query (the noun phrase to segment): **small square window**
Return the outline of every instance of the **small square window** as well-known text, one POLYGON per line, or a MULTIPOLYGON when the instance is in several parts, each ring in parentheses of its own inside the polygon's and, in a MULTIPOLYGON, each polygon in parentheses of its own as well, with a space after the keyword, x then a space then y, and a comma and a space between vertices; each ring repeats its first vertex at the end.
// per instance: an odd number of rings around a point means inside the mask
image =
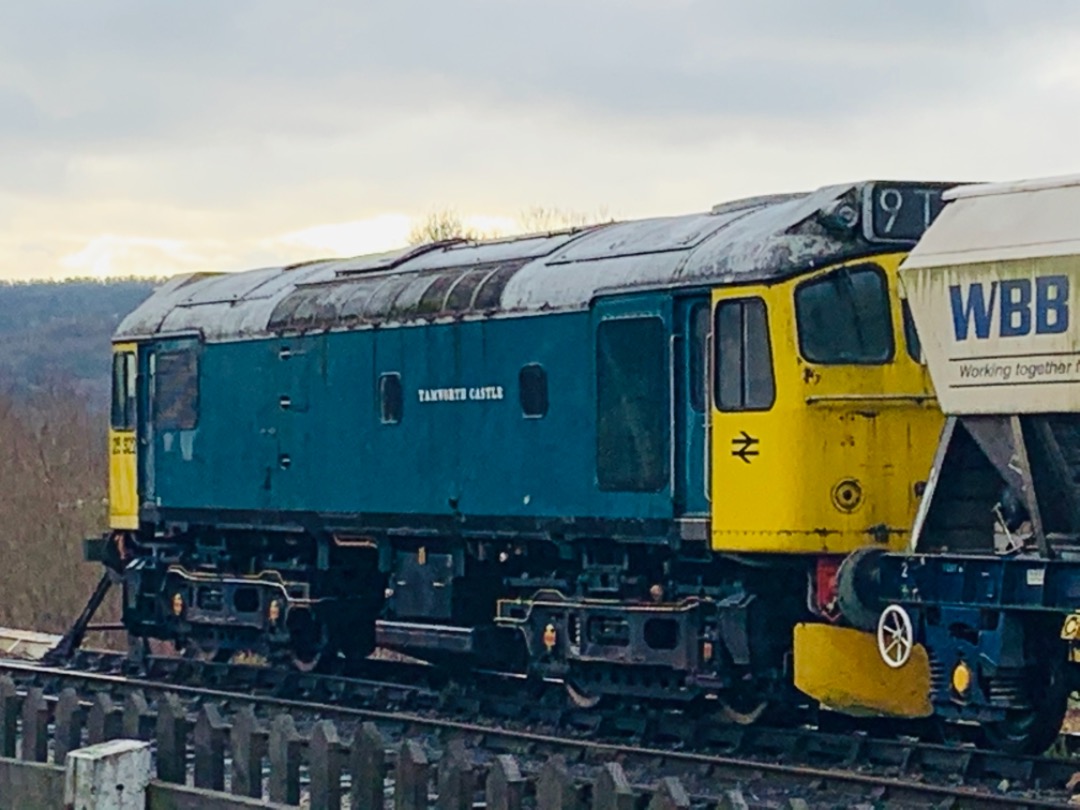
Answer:
POLYGON ((379 377, 380 420, 382 424, 396 424, 401 421, 403 408, 403 390, 400 373, 385 373, 379 377))
POLYGON ((530 364, 523 367, 519 373, 520 400, 523 416, 527 418, 541 418, 545 416, 549 407, 547 378, 546 371, 538 364, 530 364))

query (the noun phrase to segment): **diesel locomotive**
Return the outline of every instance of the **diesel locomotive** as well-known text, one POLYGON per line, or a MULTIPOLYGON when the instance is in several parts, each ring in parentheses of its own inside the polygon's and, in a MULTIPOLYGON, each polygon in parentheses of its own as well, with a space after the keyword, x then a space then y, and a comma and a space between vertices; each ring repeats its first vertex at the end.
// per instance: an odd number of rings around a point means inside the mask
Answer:
POLYGON ((1080 176, 966 187, 950 190, 944 211, 903 264, 900 276, 946 419, 908 550, 885 554, 860 566, 879 617, 866 628, 875 631, 880 658, 869 665, 868 641, 852 642, 834 662, 838 670, 892 669, 913 697, 900 712, 859 688, 860 677, 843 684, 817 673, 795 674, 804 689, 827 703, 907 716, 927 715, 979 724, 985 743, 1017 753, 1039 753, 1058 736, 1070 694, 1080 686, 1080 339, 1075 320, 1080 308, 1080 176))
MULTIPOLYGON (((866 566, 840 563, 906 549, 942 423, 911 313, 899 294, 897 268, 941 210, 948 183, 862 182, 725 203, 703 213, 625 222, 484 242, 449 240, 372 256, 171 279, 122 323, 115 336, 110 444, 110 531, 88 548, 123 585, 123 622, 134 639, 165 639, 190 655, 223 660, 246 650, 299 668, 348 667, 379 645, 428 661, 492 667, 564 683, 573 701, 586 706, 610 694, 689 702, 707 699, 730 719, 746 723, 791 698, 797 656, 805 679, 821 679, 872 634, 832 632, 867 625, 866 566)), ((902 690, 885 664, 869 676, 882 700, 902 690)))

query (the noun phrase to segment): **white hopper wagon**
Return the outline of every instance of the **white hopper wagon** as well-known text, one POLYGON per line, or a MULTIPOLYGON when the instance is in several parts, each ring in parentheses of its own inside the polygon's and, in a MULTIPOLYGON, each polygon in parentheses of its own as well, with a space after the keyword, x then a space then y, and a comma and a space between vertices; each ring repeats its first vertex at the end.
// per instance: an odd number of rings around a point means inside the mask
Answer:
POLYGON ((878 568, 882 610, 878 626, 878 649, 887 666, 902 671, 923 647, 930 663, 930 699, 936 716, 980 723, 986 744, 1018 753, 1045 750, 1059 732, 1068 696, 1080 683, 1080 409, 1080 175, 1054 179, 961 187, 946 194, 948 205, 901 267, 902 282, 942 409, 949 416, 924 491, 908 554, 883 555, 878 568))
POLYGON ((913 538, 913 550, 993 551, 993 538, 1010 546, 1033 546, 1048 556, 1067 552, 1080 535, 1080 330, 1076 322, 1080 307, 1080 176, 1057 179, 962 187, 945 195, 952 201, 901 267, 902 281, 942 409, 950 416, 927 488, 913 538))

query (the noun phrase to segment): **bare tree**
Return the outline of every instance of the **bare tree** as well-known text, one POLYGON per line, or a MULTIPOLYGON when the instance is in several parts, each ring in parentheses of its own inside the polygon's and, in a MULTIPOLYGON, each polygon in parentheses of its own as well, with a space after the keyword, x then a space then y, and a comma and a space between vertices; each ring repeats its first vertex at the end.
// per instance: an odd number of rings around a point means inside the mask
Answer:
POLYGON ((529 208, 519 214, 517 220, 524 233, 538 233, 564 230, 572 228, 579 228, 614 221, 605 207, 591 214, 580 211, 537 205, 529 208))
MULTIPOLYGON (((60 383, 23 397, 0 396, 0 484, 0 625, 50 632, 63 632, 83 606, 101 572, 99 566, 82 562, 81 539, 102 532, 107 522, 106 491, 107 451, 102 420, 91 413, 73 387, 60 383)), ((100 619, 116 620, 118 603, 112 599, 100 619)))
MULTIPOLYGON (((614 221, 605 207, 592 213, 560 208, 536 205, 523 211, 517 216, 518 233, 543 233, 584 227, 614 221)), ((433 210, 413 226, 407 238, 409 246, 451 239, 479 240, 497 238, 502 235, 496 231, 485 232, 467 225, 454 208, 446 207, 433 210)))
POLYGON ((460 215, 452 208, 435 209, 413 226, 407 238, 409 245, 417 245, 451 239, 457 239, 476 240, 490 237, 494 234, 485 234, 474 228, 466 226, 460 215))

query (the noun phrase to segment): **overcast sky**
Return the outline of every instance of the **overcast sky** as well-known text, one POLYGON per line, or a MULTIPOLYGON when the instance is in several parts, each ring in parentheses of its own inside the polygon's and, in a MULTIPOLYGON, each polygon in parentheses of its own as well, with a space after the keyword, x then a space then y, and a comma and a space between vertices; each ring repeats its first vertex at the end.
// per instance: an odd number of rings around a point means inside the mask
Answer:
POLYGON ((413 218, 448 205, 483 227, 509 229, 519 212, 537 204, 624 218, 701 210, 726 199, 859 179, 998 179, 1080 173, 1080 2, 1069 0, 911 0, 890 4, 856 0, 369 0, 70 0, 0 0, 0 279, 239 269, 300 259, 382 250, 402 241, 413 218))

